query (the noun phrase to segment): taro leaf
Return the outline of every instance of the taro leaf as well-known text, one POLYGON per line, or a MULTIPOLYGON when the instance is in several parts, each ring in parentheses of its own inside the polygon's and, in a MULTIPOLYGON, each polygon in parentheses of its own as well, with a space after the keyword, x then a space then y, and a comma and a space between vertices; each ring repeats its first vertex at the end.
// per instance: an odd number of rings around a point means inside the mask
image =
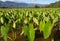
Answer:
POLYGON ((41 20, 40 23, 39 28, 40 32, 44 30, 45 23, 46 22, 41 20))
POLYGON ((21 21, 22 20, 18 19, 14 22, 16 23, 16 27, 19 27, 21 25, 21 21))
POLYGON ((37 19, 33 17, 33 20, 35 24, 39 25, 38 22, 38 20, 37 19))
POLYGON ((32 14, 29 14, 29 17, 33 17, 32 14))
POLYGON ((22 28, 22 32, 24 32, 24 35, 27 36, 28 34, 28 28, 29 27, 25 26, 22 28))
POLYGON ((6 26, 1 26, 1 34, 4 40, 7 41, 8 36, 8 32, 10 27, 8 23, 6 26))
POLYGON ((16 28, 16 22, 13 23, 13 28, 16 28))
POLYGON ((50 36, 52 28, 53 28, 53 23, 52 25, 50 21, 48 21, 45 25, 43 32, 44 39, 46 39, 50 36))
POLYGON ((29 24, 29 26, 26 26, 26 25, 22 28, 22 32, 23 32, 26 37, 27 35, 28 40, 30 41, 34 41, 35 35, 35 31, 33 25, 34 24, 29 24))
POLYGON ((1 21, 2 25, 4 22, 7 23, 9 22, 9 19, 6 17, 1 17, 1 21))
POLYGON ((57 16, 54 20, 53 18, 53 23, 56 23, 58 21, 58 17, 57 16))
POLYGON ((54 19, 54 18, 53 14, 50 14, 51 18, 54 19))
POLYGON ((1 17, 1 18, 1 22, 3 25, 4 21, 3 17, 1 17))
POLYGON ((25 19, 24 22, 26 24, 29 22, 27 21, 29 20, 25 19))
POLYGON ((45 17, 46 12, 43 12, 43 17, 45 17))
POLYGON ((38 16, 37 12, 36 14, 33 14, 33 17, 38 17, 38 16))
POLYGON ((33 25, 34 24, 29 24, 29 33, 28 37, 29 41, 34 41, 35 35, 35 31, 33 25))
POLYGON ((46 21, 49 21, 49 17, 44 17, 45 22, 46 21))

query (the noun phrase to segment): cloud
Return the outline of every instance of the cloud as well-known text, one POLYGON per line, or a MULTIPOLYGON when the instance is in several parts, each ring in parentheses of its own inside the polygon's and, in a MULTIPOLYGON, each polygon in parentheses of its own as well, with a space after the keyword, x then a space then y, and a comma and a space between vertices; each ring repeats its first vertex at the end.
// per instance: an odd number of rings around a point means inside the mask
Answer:
POLYGON ((5 1, 7 0, 0 0, 4 2, 5 1))
POLYGON ((27 0, 13 0, 16 2, 22 2, 27 0))
POLYGON ((4 2, 7 1, 15 1, 13 0, 0 0, 4 2))
POLYGON ((3 2, 8 1, 19 2, 31 3, 38 3, 43 4, 47 4, 58 1, 59 0, 2 0, 0 1, 5 1, 3 2))

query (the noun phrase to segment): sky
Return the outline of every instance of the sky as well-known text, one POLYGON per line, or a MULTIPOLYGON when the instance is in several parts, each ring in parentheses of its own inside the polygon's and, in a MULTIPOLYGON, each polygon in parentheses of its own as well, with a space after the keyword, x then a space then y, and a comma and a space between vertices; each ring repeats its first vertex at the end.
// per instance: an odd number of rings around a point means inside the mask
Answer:
POLYGON ((29 3, 33 3, 42 4, 49 4, 60 0, 0 0, 1 1, 6 2, 4 1, 8 1, 19 2, 29 3))

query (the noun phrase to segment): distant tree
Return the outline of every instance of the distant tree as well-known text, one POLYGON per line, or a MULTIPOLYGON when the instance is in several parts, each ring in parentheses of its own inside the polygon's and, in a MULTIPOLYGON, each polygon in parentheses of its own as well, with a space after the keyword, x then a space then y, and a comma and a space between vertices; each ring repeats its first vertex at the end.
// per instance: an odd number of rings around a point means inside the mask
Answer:
POLYGON ((9 8, 7 7, 1 7, 4 8, 9 8))
POLYGON ((35 5, 35 8, 41 8, 39 6, 35 5))

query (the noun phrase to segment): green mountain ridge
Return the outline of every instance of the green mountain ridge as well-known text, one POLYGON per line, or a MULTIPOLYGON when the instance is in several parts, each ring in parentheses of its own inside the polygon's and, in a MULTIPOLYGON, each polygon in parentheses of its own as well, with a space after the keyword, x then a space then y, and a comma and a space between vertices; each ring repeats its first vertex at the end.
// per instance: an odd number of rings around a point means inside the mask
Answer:
POLYGON ((60 1, 57 2, 53 3, 52 3, 46 6, 46 7, 50 7, 53 8, 51 7, 55 8, 59 8, 60 6, 60 1))

